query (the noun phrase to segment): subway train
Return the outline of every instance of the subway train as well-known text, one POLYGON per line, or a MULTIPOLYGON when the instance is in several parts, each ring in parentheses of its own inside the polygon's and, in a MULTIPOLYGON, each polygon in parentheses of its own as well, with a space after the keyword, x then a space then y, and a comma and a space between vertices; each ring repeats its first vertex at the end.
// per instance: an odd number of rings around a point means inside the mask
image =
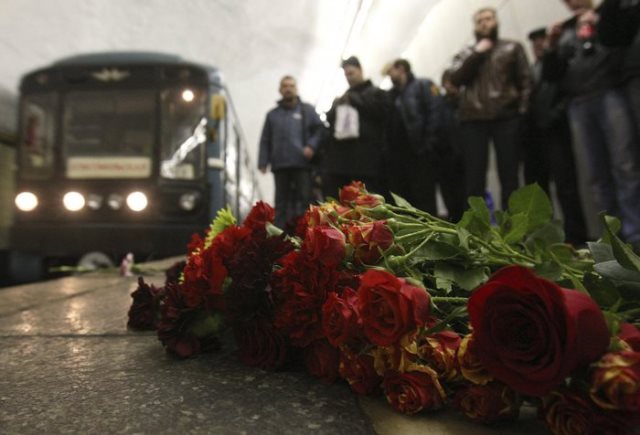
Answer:
POLYGON ((14 219, 9 238, 10 249, 9 270, 15 282, 36 280, 52 265, 71 262, 88 267, 114 264, 126 253, 133 253, 137 261, 184 253, 192 234, 206 228, 219 209, 229 206, 237 216, 243 216, 260 196, 255 171, 251 165, 244 136, 229 92, 217 68, 190 62, 170 54, 143 52, 113 52, 80 55, 59 60, 51 65, 25 74, 21 79, 16 157, 17 168, 14 219))
POLYGON ((13 209, 11 205, 13 201, 15 168, 14 160, 16 137, 17 99, 15 94, 4 88, 0 87, 0 286, 8 282, 6 268, 8 263, 9 243, 9 230, 13 217, 13 209))

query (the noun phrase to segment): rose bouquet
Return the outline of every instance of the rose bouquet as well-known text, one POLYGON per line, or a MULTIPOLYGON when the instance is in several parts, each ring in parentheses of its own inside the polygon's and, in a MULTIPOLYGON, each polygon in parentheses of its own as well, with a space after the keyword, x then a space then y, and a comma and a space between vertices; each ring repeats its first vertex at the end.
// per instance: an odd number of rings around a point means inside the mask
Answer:
POLYGON ((184 358, 218 346, 223 331, 231 331, 242 363, 271 371, 300 362, 309 373, 327 383, 343 378, 357 394, 383 393, 394 410, 410 414, 451 406, 475 422, 486 423, 517 418, 524 400, 538 406, 539 416, 554 434, 631 433, 638 430, 640 410, 640 331, 635 326, 640 318, 640 258, 615 236, 619 223, 613 218, 603 218, 606 235, 589 250, 576 250, 565 242, 560 224, 552 219, 551 202, 537 185, 528 186, 512 194, 507 211, 496 213, 496 226, 482 198, 469 198, 470 207, 459 223, 453 224, 416 209, 401 198, 394 196, 395 206, 368 192, 362 183, 355 182, 341 189, 338 199, 311 206, 299 222, 293 238, 273 226, 273 208, 259 202, 240 226, 228 211, 221 211, 203 238, 194 235, 179 279, 175 267, 162 290, 140 281, 130 313, 130 326, 157 329, 159 338, 168 351, 184 358))

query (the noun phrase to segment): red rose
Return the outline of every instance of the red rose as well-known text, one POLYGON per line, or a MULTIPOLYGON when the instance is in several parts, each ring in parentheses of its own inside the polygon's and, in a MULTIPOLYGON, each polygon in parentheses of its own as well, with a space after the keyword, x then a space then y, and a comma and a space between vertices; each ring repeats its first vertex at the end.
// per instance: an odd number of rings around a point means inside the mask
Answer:
POLYGON ((275 210, 269 205, 259 200, 254 206, 246 218, 245 217, 244 226, 249 228, 253 230, 257 230, 264 229, 267 222, 273 223, 275 218, 275 210))
POLYGON ((427 336, 417 338, 416 342, 418 355, 424 362, 435 370, 440 378, 444 380, 450 381, 458 377, 459 373, 457 365, 456 356, 461 340, 460 336, 456 333, 452 331, 443 331, 427 336))
POLYGON ((487 424, 505 420, 514 420, 518 418, 521 401, 516 392, 503 384, 494 382, 486 385, 481 385, 469 384, 456 392, 453 403, 455 408, 459 410, 468 418, 475 422, 487 424))
POLYGON ((538 417, 545 422, 548 428, 553 434, 572 435, 614 435, 631 434, 633 425, 637 424, 638 416, 612 411, 604 411, 593 404, 588 397, 563 388, 553 392, 544 398, 538 410, 538 417))
POLYGON ((594 301, 587 295, 574 290, 563 289, 556 284, 538 277, 528 269, 518 266, 509 266, 500 270, 484 285, 475 291, 468 302, 469 315, 481 362, 494 377, 520 392, 535 396, 546 395, 576 369, 600 358, 608 347, 610 336, 603 314, 594 301))
POLYGON ((331 384, 335 382, 338 376, 339 358, 340 354, 338 350, 332 346, 325 340, 317 340, 304 349, 304 358, 307 369, 310 374, 322 380, 324 383, 331 384))
POLYGON ((382 256, 383 252, 393 245, 394 239, 393 234, 384 221, 376 221, 365 223, 356 223, 350 224, 345 227, 345 231, 348 240, 354 250, 354 258, 361 263, 366 264, 376 264, 382 256))
POLYGON ((602 408, 629 412, 640 413, 640 352, 621 351, 623 352, 609 353, 592 366, 591 375, 592 383, 590 391, 592 400, 602 408))
POLYGON ((623 323, 620 327, 620 331, 618 337, 624 341, 633 350, 640 353, 640 330, 633 325, 628 323, 623 323))
POLYGON ((246 365, 266 370, 274 370, 282 366, 286 360, 287 348, 284 338, 278 333, 270 322, 264 319, 253 320, 234 325, 233 330, 236 341, 239 348, 239 358, 246 365))
POLYGON ((345 235, 340 231, 330 227, 316 226, 307 230, 306 236, 303 244, 303 248, 309 257, 315 261, 317 261, 328 267, 335 267, 341 263, 345 256, 345 235))
POLYGON ((429 316, 430 300, 427 290, 408 284, 404 279, 396 277, 389 272, 376 270, 368 270, 362 277, 360 286, 358 290, 359 306, 365 334, 370 341, 380 346, 390 346, 398 342, 403 335, 425 324, 429 316))
POLYGON ((456 358, 460 372, 465 379, 475 384, 484 385, 493 380, 493 378, 487 371, 480 361, 478 353, 477 344, 472 335, 467 335, 461 342, 457 352, 456 358))
POLYGON ((384 392, 387 399, 393 408, 400 412, 407 414, 414 414, 424 410, 436 410, 442 408, 444 404, 445 395, 444 391, 437 378, 437 374, 425 366, 423 371, 414 371, 403 373, 392 371, 385 373, 383 384, 384 392))
POLYGON ((357 307, 358 300, 356 292, 349 288, 345 288, 341 296, 339 296, 334 292, 330 292, 322 310, 322 317, 323 329, 326 337, 332 345, 337 347, 348 342, 361 335, 362 324, 357 307))
POLYGON ((365 185, 359 181, 353 181, 351 184, 347 185, 340 189, 339 196, 340 202, 346 205, 360 206, 368 208, 373 208, 383 203, 384 203, 384 198, 379 195, 371 194, 367 191, 365 185))
POLYGON ((348 382, 352 390, 361 395, 365 395, 373 393, 378 388, 382 381, 382 377, 378 375, 374 367, 374 361, 373 357, 367 354, 359 354, 352 351, 344 346, 341 350, 339 370, 340 376, 348 382))

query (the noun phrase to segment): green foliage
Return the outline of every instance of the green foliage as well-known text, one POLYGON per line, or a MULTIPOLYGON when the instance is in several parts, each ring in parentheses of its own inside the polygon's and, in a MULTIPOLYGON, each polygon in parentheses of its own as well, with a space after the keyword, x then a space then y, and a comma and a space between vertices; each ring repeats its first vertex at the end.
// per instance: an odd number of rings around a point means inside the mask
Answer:
POLYGON ((204 245, 205 249, 211 246, 211 244, 216 236, 229 227, 236 224, 236 219, 231 210, 227 205, 227 208, 219 210, 215 218, 210 226, 210 230, 206 237, 204 245))

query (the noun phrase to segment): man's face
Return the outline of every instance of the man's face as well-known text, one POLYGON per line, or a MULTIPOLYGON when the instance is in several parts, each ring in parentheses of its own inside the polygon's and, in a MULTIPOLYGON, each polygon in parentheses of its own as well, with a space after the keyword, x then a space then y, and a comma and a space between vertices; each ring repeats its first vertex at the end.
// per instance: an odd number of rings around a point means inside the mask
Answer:
POLYGON ((391 67, 388 72, 388 74, 394 86, 401 86, 405 83, 404 82, 405 73, 402 67, 391 67))
POLYGON ((497 18, 492 11, 482 11, 475 16, 474 19, 475 28, 474 28, 476 35, 482 38, 489 37, 494 34, 498 26, 497 18))
POLYGON ((545 38, 543 37, 535 37, 531 42, 531 44, 532 50, 536 59, 539 60, 544 56, 545 48, 545 38))
POLYGON ((566 6, 572 11, 577 11, 583 9, 589 9, 591 6, 591 1, 589 0, 563 0, 566 6))
POLYGON ((343 69, 344 69, 344 74, 347 81, 350 87, 357 85, 363 81, 363 74, 361 69, 355 66, 351 65, 345 65, 343 69))
POLYGON ((297 98, 297 88, 295 80, 291 79, 285 79, 281 82, 279 91, 284 100, 292 100, 297 98))
POLYGON ((450 79, 445 79, 442 84, 445 89, 447 95, 456 96, 459 94, 459 89, 452 83, 450 79))

